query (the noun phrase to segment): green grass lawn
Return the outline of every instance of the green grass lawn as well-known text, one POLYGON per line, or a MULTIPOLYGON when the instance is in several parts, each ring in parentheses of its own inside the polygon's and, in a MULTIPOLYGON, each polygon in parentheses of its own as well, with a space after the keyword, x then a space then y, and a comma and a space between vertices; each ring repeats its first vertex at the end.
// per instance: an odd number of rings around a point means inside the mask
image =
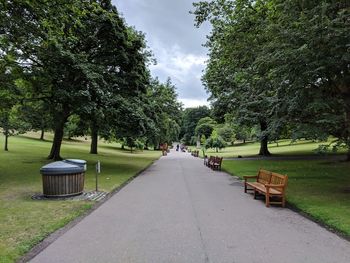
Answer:
MULTIPOLYGON (((3 151, 4 137, 0 134, 0 254, 0 263, 13 262, 48 235, 91 208, 94 202, 82 201, 35 201, 30 198, 33 194, 42 192, 42 183, 39 169, 50 161, 46 160, 52 142, 38 140, 31 135, 10 137, 9 144, 9 152, 3 151)), ((75 158, 87 160, 88 166, 85 181, 85 191, 95 189, 95 177, 94 168, 97 160, 101 160, 101 174, 99 178, 99 190, 110 191, 114 189, 156 160, 160 156, 160 152, 155 151, 133 152, 120 150, 117 144, 100 143, 98 156, 89 154, 89 142, 84 140, 76 141, 64 141, 62 148, 62 158, 75 158)))
MULTIPOLYGON (((315 219, 350 237, 350 162, 333 162, 309 160, 301 161, 284 161, 262 160, 251 161, 229 160, 223 161, 223 169, 232 174, 241 177, 244 175, 255 175, 260 167, 272 171, 289 175, 289 180, 287 190, 287 201, 291 204, 315 219)), ((263 201, 260 205, 264 205, 263 201)))
MULTIPOLYGON (((278 144, 272 143, 268 145, 269 151, 274 155, 314 155, 316 154, 314 150, 317 149, 320 144, 326 144, 331 142, 331 138, 328 142, 316 142, 312 141, 304 140, 297 141, 291 144, 291 140, 280 140, 278 144)), ((254 156, 258 154, 260 147, 260 142, 249 142, 249 143, 232 146, 227 147, 221 150, 217 153, 214 149, 210 149, 206 150, 206 155, 216 155, 224 157, 236 157, 239 155, 243 157, 254 156)), ((337 153, 345 153, 345 149, 340 149, 337 153)), ((201 157, 202 155, 202 151, 200 151, 201 157)), ((193 146, 189 148, 194 148, 193 146)))

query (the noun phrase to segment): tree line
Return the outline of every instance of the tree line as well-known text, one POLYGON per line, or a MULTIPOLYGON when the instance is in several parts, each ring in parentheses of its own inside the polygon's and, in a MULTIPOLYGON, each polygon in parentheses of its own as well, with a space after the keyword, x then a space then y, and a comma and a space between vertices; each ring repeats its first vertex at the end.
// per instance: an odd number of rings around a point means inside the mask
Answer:
MULTIPOLYGON (((222 116, 217 114, 215 107, 210 108, 206 106, 200 106, 195 108, 187 108, 183 110, 180 134, 181 142, 187 145, 193 145, 201 147, 204 151, 209 148, 215 149, 217 152, 229 145, 233 146, 238 143, 244 145, 247 141, 251 142, 259 139, 261 132, 257 125, 253 126, 242 125, 237 122, 231 113, 226 113, 222 116)), ((284 138, 290 138, 288 134, 283 134, 284 138)))
POLYGON ((203 82, 210 93, 214 112, 220 119, 228 112, 238 125, 249 127, 259 126, 261 144, 260 155, 269 155, 268 141, 277 139, 287 133, 292 138, 324 139, 331 135, 338 139, 334 147, 344 147, 348 149, 348 159, 350 160, 350 30, 350 2, 346 0, 215 0, 194 3, 194 13, 197 27, 207 21, 213 26, 206 45, 209 51, 209 61, 203 77, 203 82))
POLYGON ((72 0, 36 1, 18 0, 14 1, 1 1, 0 6, 0 126, 5 136, 5 150, 8 150, 8 137, 13 134, 30 130, 40 130, 42 139, 46 130, 53 130, 54 137, 48 159, 61 160, 60 152, 63 136, 91 136, 91 146, 90 153, 94 154, 98 153, 98 138, 123 141, 128 147, 135 147, 140 144, 157 148, 160 143, 174 141, 180 133, 181 105, 177 100, 175 88, 170 79, 164 83, 151 77, 148 67, 153 60, 151 52, 147 48, 143 33, 128 25, 110 0, 72 0))

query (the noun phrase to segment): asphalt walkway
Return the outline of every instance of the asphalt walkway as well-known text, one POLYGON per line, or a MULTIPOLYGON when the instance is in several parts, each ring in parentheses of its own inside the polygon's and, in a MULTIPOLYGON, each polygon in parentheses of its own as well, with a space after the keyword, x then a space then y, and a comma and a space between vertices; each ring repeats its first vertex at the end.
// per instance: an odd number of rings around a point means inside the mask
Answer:
POLYGON ((350 243, 325 229, 290 210, 277 207, 266 208, 262 200, 254 200, 252 196, 244 193, 241 182, 222 172, 214 172, 204 166, 201 159, 195 158, 186 153, 172 152, 167 156, 163 157, 128 185, 76 225, 56 240, 33 259, 32 263, 47 263, 110 262, 161 263, 170 262, 197 263, 201 262, 270 263, 350 263, 350 243))

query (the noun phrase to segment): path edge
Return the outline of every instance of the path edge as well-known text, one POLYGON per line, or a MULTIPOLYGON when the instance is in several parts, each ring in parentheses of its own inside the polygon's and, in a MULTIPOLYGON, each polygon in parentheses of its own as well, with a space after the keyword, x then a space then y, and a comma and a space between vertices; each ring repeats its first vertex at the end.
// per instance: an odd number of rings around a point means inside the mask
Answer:
POLYGON ((89 209, 82 214, 71 221, 64 226, 58 229, 50 234, 45 238, 29 250, 26 254, 14 262, 19 263, 25 263, 31 260, 45 249, 61 236, 64 234, 101 206, 113 196, 119 192, 136 178, 140 176, 143 173, 156 162, 161 158, 161 155, 158 159, 154 160, 149 164, 141 170, 120 185, 107 194, 103 200, 97 202, 89 209))

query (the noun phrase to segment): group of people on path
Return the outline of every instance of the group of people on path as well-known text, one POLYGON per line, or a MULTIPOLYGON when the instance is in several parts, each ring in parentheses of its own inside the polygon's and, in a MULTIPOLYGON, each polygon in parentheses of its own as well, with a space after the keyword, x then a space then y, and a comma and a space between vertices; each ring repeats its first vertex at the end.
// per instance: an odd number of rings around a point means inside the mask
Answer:
POLYGON ((181 145, 177 144, 176 149, 176 151, 179 151, 180 148, 181 152, 185 152, 185 150, 186 148, 184 144, 179 144, 181 145))

